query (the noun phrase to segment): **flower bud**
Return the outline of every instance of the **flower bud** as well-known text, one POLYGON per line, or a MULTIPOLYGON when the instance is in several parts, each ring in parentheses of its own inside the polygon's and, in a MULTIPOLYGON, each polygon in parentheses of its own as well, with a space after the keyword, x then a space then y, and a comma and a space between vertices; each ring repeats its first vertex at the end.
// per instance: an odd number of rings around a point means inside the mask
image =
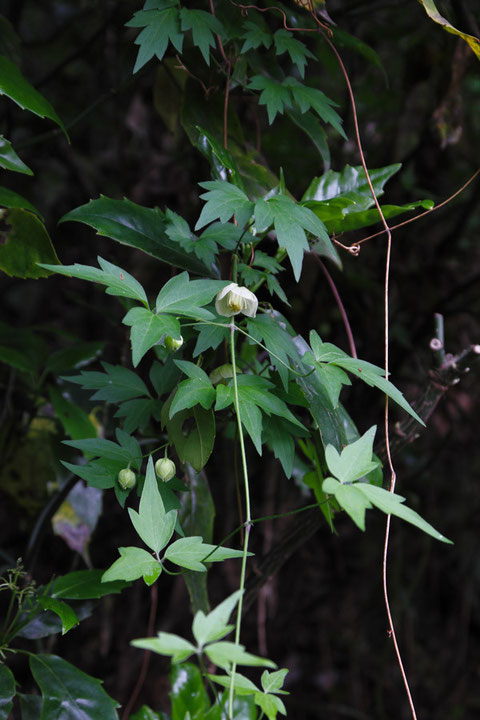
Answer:
POLYGON ((168 458, 164 457, 156 461, 155 466, 155 471, 157 475, 163 482, 167 482, 175 476, 176 471, 176 467, 174 462, 168 458))
POLYGON ((171 352, 175 352, 182 347, 184 341, 181 335, 179 340, 167 335, 164 339, 164 343, 167 350, 171 352))
POLYGON ((251 291, 244 287, 240 287, 235 283, 230 283, 217 294, 215 303, 215 307, 218 314, 222 316, 229 317, 242 313, 248 317, 255 317, 258 309, 258 301, 255 295, 251 291))
POLYGON ((136 483, 136 477, 134 472, 128 468, 126 468, 121 470, 118 474, 118 482, 122 489, 126 490, 130 489, 134 487, 136 483))

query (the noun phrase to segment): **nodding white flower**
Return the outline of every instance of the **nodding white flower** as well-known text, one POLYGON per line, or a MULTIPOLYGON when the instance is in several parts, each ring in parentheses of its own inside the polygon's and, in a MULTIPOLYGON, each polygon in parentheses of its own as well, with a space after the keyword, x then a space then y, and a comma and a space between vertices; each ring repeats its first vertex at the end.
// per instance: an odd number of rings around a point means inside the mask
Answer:
POLYGON ((215 303, 215 307, 218 314, 222 316, 229 317, 242 313, 248 317, 255 317, 258 309, 258 300, 254 293, 244 287, 240 287, 235 283, 230 283, 217 294, 215 303))

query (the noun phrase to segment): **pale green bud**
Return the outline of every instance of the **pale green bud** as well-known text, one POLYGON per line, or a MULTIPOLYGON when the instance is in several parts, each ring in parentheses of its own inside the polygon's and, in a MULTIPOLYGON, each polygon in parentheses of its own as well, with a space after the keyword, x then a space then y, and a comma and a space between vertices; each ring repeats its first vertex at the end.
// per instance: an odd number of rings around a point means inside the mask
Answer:
POLYGON ((167 482, 175 476, 176 471, 176 467, 174 462, 168 458, 162 458, 157 460, 155 464, 155 471, 157 475, 163 482, 167 482))
POLYGON ((235 283, 230 283, 217 294, 215 303, 215 307, 218 314, 222 316, 229 317, 242 313, 248 317, 255 317, 258 309, 258 301, 254 293, 244 287, 240 287, 235 283))
POLYGON ((167 335, 164 339, 164 343, 167 350, 171 352, 175 352, 182 347, 184 341, 181 335, 179 340, 167 335))
POLYGON ((120 471, 117 478, 119 484, 123 490, 131 489, 135 486, 136 482, 136 477, 134 472, 128 468, 125 468, 120 471))

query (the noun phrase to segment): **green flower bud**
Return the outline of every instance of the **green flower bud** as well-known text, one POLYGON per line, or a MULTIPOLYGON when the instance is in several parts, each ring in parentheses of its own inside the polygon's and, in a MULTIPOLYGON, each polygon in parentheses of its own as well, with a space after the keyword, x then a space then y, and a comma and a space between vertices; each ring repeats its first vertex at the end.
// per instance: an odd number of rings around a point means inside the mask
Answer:
POLYGON ((157 475, 163 482, 167 482, 175 476, 176 471, 176 467, 174 462, 168 458, 162 458, 157 460, 155 464, 155 471, 157 475))
POLYGON ((130 489, 134 487, 136 483, 136 477, 134 472, 128 468, 126 468, 121 470, 118 474, 118 482, 122 489, 125 490, 130 489))
POLYGON ((230 283, 217 294, 215 303, 215 307, 218 314, 222 316, 229 317, 242 313, 248 317, 255 317, 258 309, 258 301, 255 295, 251 291, 244 287, 240 287, 235 283, 230 283))
POLYGON ((167 350, 171 352, 175 352, 182 347, 184 341, 181 335, 179 340, 167 335, 164 339, 164 343, 167 350))

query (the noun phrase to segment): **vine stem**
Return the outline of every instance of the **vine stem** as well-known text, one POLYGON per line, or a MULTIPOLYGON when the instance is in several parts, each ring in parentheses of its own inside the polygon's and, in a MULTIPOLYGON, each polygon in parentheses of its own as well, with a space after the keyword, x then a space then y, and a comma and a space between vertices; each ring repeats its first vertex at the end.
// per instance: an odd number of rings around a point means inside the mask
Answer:
MULTIPOLYGON (((236 327, 233 320, 230 326, 231 360, 233 375, 234 399, 234 404, 237 423, 244 482, 246 517, 241 570, 239 590, 241 591, 240 598, 238 604, 235 631, 235 644, 239 645, 241 629, 243 599, 243 595, 245 587, 246 565, 251 524, 251 512, 248 470, 246 456, 244 439, 239 402, 236 363, 235 340, 235 333, 236 327)), ((233 719, 233 704, 236 663, 233 663, 229 691, 228 718, 233 719)))
MULTIPOLYGON (((392 233, 381 208, 369 175, 362 147, 357 114, 355 98, 348 74, 339 52, 323 31, 319 27, 319 30, 335 55, 345 79, 351 103, 357 144, 362 164, 373 199, 387 236, 387 246, 385 264, 384 287, 384 364, 385 376, 388 380, 389 370, 389 285, 392 249, 392 233)), ((382 569, 382 576, 383 592, 389 627, 389 633, 392 638, 399 668, 401 673, 413 720, 417 720, 415 707, 397 639, 391 611, 388 592, 387 575, 388 552, 391 521, 391 515, 387 515, 384 543, 382 569)), ((396 482, 396 473, 393 465, 390 445, 389 422, 389 407, 388 396, 385 396, 384 426, 386 451, 390 473, 390 492, 394 494, 396 482)))

